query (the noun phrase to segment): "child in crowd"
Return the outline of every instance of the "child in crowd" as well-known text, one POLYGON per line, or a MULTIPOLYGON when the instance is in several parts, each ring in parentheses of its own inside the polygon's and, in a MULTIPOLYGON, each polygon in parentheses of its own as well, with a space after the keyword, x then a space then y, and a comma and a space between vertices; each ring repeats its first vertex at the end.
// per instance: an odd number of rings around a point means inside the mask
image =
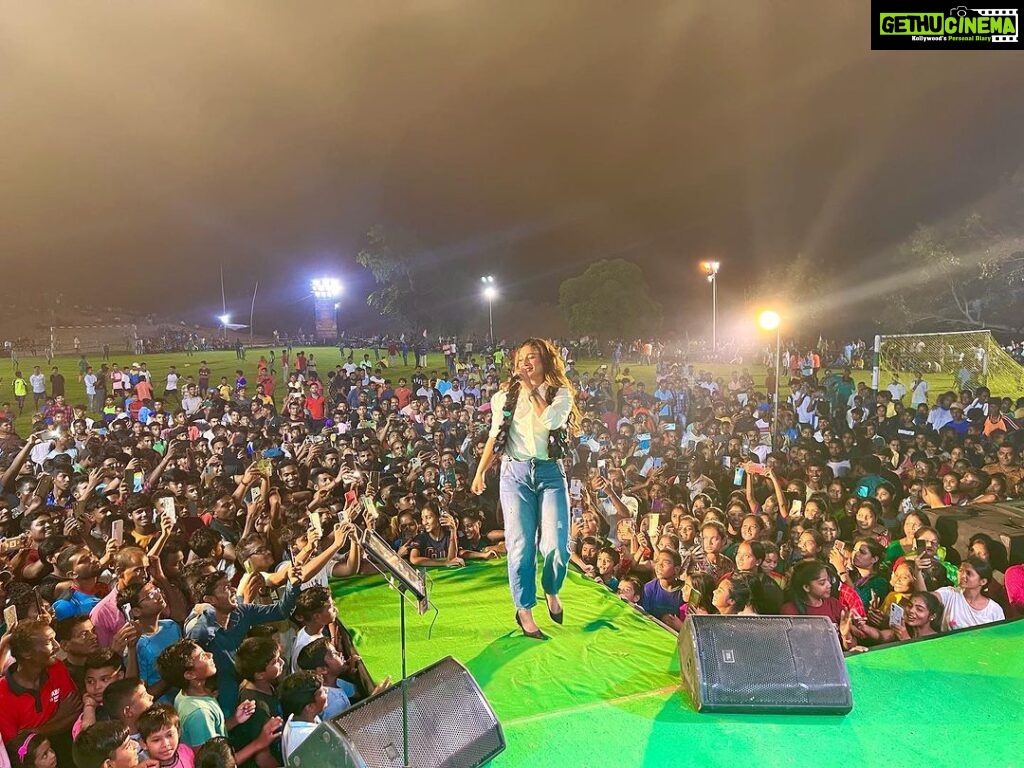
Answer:
MULTIPOLYGON (((280 703, 277 698, 276 689, 285 667, 278 641, 272 636, 260 637, 250 637, 243 641, 238 650, 236 658, 236 669, 240 681, 238 702, 252 701, 255 708, 252 717, 231 731, 229 739, 237 751, 257 739, 262 729, 270 719, 283 717, 280 703)), ((245 765, 257 766, 281 764, 280 745, 276 742, 252 758, 245 765)))
POLYGON ((57 768, 57 756, 47 738, 34 730, 23 730, 16 735, 9 747, 12 768, 57 768))
POLYGON ((94 724, 83 730, 75 740, 73 747, 73 757, 76 768, 134 768, 139 765, 139 745, 132 737, 127 726, 120 721, 112 720, 94 724))
POLYGON ((230 743, 224 737, 217 737, 207 742, 195 752, 195 768, 236 768, 237 764, 230 743))
POLYGON ((98 650, 88 656, 85 663, 85 670, 83 702, 83 710, 81 715, 72 727, 72 736, 76 738, 82 729, 102 720, 111 719, 103 706, 103 696, 106 689, 110 684, 123 678, 125 671, 121 655, 108 648, 98 650))
POLYGON ((139 675, 153 696, 164 703, 172 703, 174 692, 169 690, 167 682, 162 679, 156 666, 156 660, 164 649, 182 638, 181 628, 173 619, 160 619, 167 606, 162 590, 151 582, 135 582, 119 591, 118 602, 121 606, 129 606, 138 636, 135 646, 135 652, 139 675))
POLYGON ((470 510, 465 512, 461 517, 462 533, 459 537, 459 556, 465 560, 480 559, 496 559, 505 553, 505 545, 502 540, 496 544, 483 534, 483 518, 478 512, 470 510))
POLYGON ((628 576, 621 579, 618 584, 617 593, 619 597, 631 605, 638 608, 642 609, 640 602, 643 592, 643 588, 637 578, 628 576))
MULTIPOLYGON (((329 719, 346 710, 351 705, 351 698, 356 694, 357 688, 346 680, 338 678, 346 669, 347 665, 341 654, 327 638, 320 637, 307 644, 297 656, 297 671, 302 670, 313 672, 321 677, 327 693, 327 702, 323 717, 329 719)), ((384 682, 377 686, 376 693, 390 685, 390 678, 386 678, 384 682)))
POLYGON ((646 612, 656 617, 673 630, 678 631, 682 624, 679 618, 679 610, 682 605, 681 588, 678 579, 678 570, 681 566, 681 557, 677 551, 665 549, 655 554, 654 563, 656 578, 645 585, 640 603, 646 612))
POLYGON ((615 575, 620 559, 619 553, 614 547, 606 546, 601 548, 596 559, 596 566, 597 574, 594 579, 609 588, 613 592, 617 591, 619 580, 615 575))
POLYGON ((138 733, 137 722, 139 715, 153 705, 153 699, 140 679, 132 677, 118 680, 111 683, 106 688, 103 694, 103 708, 110 716, 112 720, 118 720, 127 726, 133 737, 138 733))
MULTIPOLYGON (((228 731, 247 721, 255 711, 255 703, 252 699, 240 702, 231 717, 226 719, 214 695, 206 685, 216 675, 217 669, 211 653, 205 651, 191 640, 182 640, 173 644, 162 652, 157 661, 159 671, 169 684, 181 690, 174 701, 181 723, 181 741, 193 748, 216 736, 227 736, 228 731)), ((242 763, 269 746, 280 733, 281 719, 273 718, 265 724, 257 739, 238 751, 235 759, 242 763)))
POLYGON ((325 587, 314 587, 303 592, 297 600, 293 615, 294 619, 302 625, 298 631, 291 651, 290 666, 291 670, 298 670, 297 657, 304 647, 316 639, 324 636, 324 631, 334 627, 338 614, 333 598, 329 589, 325 587))
POLYGON ((301 671, 292 674, 283 681, 279 692, 282 708, 287 717, 281 739, 283 759, 287 762, 290 756, 305 740, 321 722, 321 716, 327 704, 327 693, 320 676, 310 671, 301 671))
POLYGON ((147 760, 158 762, 154 768, 194 768, 195 756, 191 747, 180 742, 180 720, 174 708, 166 704, 157 704, 144 711, 137 719, 138 735, 144 751, 143 757, 147 760))

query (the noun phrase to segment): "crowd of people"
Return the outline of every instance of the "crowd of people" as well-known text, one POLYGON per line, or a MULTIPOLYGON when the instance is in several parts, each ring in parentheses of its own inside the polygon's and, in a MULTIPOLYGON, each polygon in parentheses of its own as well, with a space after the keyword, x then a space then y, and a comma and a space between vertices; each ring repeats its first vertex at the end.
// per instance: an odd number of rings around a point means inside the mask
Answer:
MULTIPOLYGON (((398 345, 327 370, 306 353, 251 354, 233 376, 215 382, 203 361, 193 376, 136 365, 81 371, 86 397, 75 401, 42 374, 38 417, 24 438, 13 429, 16 403, 0 414, 0 588, 6 630, 0 642, 0 765, 85 767, 281 765, 319 723, 383 687, 365 669, 331 597, 329 581, 365 571, 360 531, 372 527, 416 567, 464 567, 468 561, 506 556, 497 462, 479 495, 470 490, 492 422, 491 400, 509 374, 510 354, 448 346, 445 367, 392 378, 387 358, 403 353, 398 345)), ((797 371, 774 404, 745 368, 722 379, 640 346, 657 370, 651 387, 635 379, 622 355, 591 371, 578 370, 569 344, 560 345, 581 416, 569 447, 570 559, 579 571, 673 631, 695 613, 820 615, 832 620, 847 650, 922 637, 1016 616, 1024 604, 1024 565, 1011 563, 1001 543, 981 534, 965 542, 945 540, 934 525, 934 508, 1024 497, 1020 403, 985 390, 916 394, 893 388, 872 391, 845 372, 797 371)))

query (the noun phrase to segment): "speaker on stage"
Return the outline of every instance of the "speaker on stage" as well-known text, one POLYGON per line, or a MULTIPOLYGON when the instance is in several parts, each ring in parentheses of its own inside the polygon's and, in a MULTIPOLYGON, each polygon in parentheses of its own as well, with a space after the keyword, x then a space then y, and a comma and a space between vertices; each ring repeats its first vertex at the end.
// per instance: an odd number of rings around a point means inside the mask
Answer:
MULTIPOLYGON (((409 764, 418 768, 474 768, 487 762, 506 748, 501 726, 478 685, 466 668, 450 656, 408 677, 408 730, 409 764)), ((403 763, 402 687, 399 683, 347 710, 337 717, 323 723, 287 758, 289 768, 353 768, 400 767, 403 763)))
POLYGON ((747 616, 689 615, 678 638, 683 683, 697 711, 748 713, 842 714, 849 713, 853 705, 846 665, 835 627, 828 618, 805 616, 747 616))

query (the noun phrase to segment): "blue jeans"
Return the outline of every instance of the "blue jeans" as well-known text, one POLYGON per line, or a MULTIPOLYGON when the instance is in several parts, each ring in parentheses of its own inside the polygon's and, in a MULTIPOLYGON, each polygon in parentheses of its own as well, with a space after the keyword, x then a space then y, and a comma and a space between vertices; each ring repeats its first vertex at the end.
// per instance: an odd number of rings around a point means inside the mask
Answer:
POLYGON ((508 572, 513 601, 517 609, 532 609, 537 603, 536 578, 538 539, 543 562, 541 583, 545 594, 557 595, 565 581, 569 560, 569 516, 568 493, 565 471, 559 462, 536 460, 520 461, 504 458, 501 465, 500 496, 505 523, 505 538, 508 555, 508 572))

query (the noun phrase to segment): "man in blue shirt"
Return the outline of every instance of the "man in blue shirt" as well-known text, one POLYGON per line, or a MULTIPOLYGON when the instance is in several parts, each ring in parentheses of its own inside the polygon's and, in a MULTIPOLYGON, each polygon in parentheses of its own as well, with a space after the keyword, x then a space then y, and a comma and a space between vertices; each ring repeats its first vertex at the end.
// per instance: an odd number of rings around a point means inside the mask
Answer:
POLYGON ((224 712, 234 712, 237 704, 239 682, 235 670, 235 653, 252 626, 286 619, 291 613, 300 591, 302 572, 300 566, 293 566, 289 572, 288 583, 277 603, 272 605, 261 605, 238 602, 237 593, 225 573, 218 571, 201 579, 197 585, 197 592, 208 606, 187 630, 186 635, 204 650, 212 653, 217 668, 218 686, 217 700, 224 712))

